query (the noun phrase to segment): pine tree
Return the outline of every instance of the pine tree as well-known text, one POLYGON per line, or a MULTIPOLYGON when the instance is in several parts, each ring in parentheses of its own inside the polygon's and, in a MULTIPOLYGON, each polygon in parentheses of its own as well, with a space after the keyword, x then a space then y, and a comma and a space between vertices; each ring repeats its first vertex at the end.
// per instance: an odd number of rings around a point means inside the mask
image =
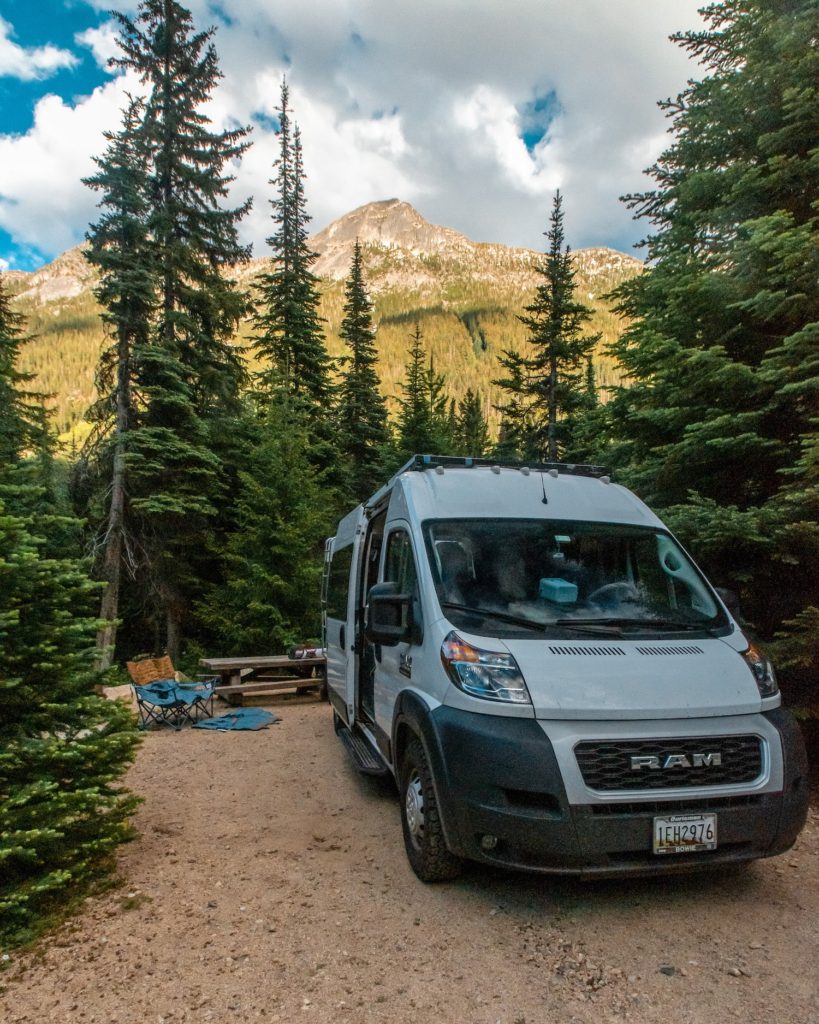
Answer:
POLYGON ((459 422, 458 413, 458 406, 454 396, 449 399, 445 423, 447 439, 447 450, 452 450, 458 443, 459 422))
POLYGON ((20 320, 10 310, 7 296, 0 281, 0 438, 4 447, 0 469, 0 794, 0 943, 11 944, 31 939, 45 924, 45 917, 82 893, 102 871, 114 848, 128 835, 127 819, 135 803, 116 783, 133 754, 136 738, 127 709, 94 695, 91 654, 95 624, 89 610, 97 591, 76 559, 49 556, 47 531, 56 524, 53 515, 37 511, 43 489, 35 487, 25 462, 31 438, 31 397, 24 393, 26 378, 16 367, 22 339, 20 320))
POLYGON ((399 412, 397 426, 397 454, 399 458, 416 453, 447 453, 453 440, 449 437, 447 403, 444 378, 436 373, 432 359, 428 365, 420 326, 417 322, 412 336, 404 383, 400 385, 404 397, 398 398, 399 412))
POLYGON ((507 350, 499 360, 510 375, 494 382, 511 394, 511 401, 498 407, 506 418, 508 428, 518 435, 522 456, 556 461, 571 442, 570 429, 572 413, 583 403, 582 366, 600 336, 584 336, 581 332, 592 311, 574 299, 575 278, 569 246, 564 246, 562 199, 559 190, 555 195, 547 238, 549 246, 545 261, 537 270, 543 280, 537 289, 535 299, 525 310, 528 315, 518 318, 530 332, 527 341, 534 351, 528 358, 507 350))
POLYGON ((101 541, 101 573, 105 582, 100 609, 101 626, 97 634, 98 666, 103 670, 111 666, 116 633, 123 562, 134 566, 136 539, 130 523, 126 466, 129 439, 139 420, 134 391, 138 382, 137 369, 149 341, 157 287, 146 221, 148 211, 147 164, 140 131, 143 102, 131 99, 124 115, 120 133, 104 133, 109 145, 105 156, 96 160, 99 170, 84 183, 102 194, 100 205, 105 212, 87 235, 90 245, 85 251, 86 258, 100 270, 100 281, 94 293, 103 310, 102 319, 111 342, 101 355, 95 386, 100 397, 87 416, 96 427, 83 453, 84 471, 93 473, 104 497, 97 517, 103 526, 101 541))
POLYGON ((245 127, 214 134, 203 109, 220 77, 212 30, 195 33, 190 13, 173 0, 143 0, 135 21, 116 13, 123 55, 113 63, 136 72, 149 88, 140 134, 150 168, 147 225, 159 287, 157 310, 149 340, 140 359, 138 390, 145 410, 128 450, 130 509, 140 534, 143 582, 172 657, 179 656, 183 620, 203 576, 213 572, 213 535, 224 530, 226 478, 241 409, 238 395, 245 376, 239 352, 230 344, 246 301, 226 272, 249 257, 249 251, 238 243, 237 226, 250 204, 233 209, 223 207, 231 179, 224 168, 247 148, 245 127))
POLYGON ((324 542, 337 520, 337 497, 326 487, 311 460, 310 435, 304 411, 284 389, 275 392, 258 424, 258 434, 246 471, 241 474, 237 503, 237 528, 227 544, 225 580, 202 604, 198 612, 214 634, 220 649, 227 654, 240 654, 252 651, 281 651, 294 644, 318 639, 320 633, 319 596, 324 542))
POLYGON ((597 407, 599 402, 595 368, 592 356, 590 355, 586 359, 585 380, 585 406, 589 409, 593 409, 597 407))
POLYGON ((815 465, 817 356, 819 336, 819 216, 815 143, 819 136, 818 59, 813 41, 818 25, 816 5, 808 0, 725 0, 706 9, 706 29, 679 35, 678 42, 705 67, 706 75, 664 106, 671 121, 674 141, 651 170, 656 189, 626 198, 635 211, 657 228, 647 242, 648 271, 619 290, 620 308, 633 322, 614 349, 630 379, 630 387, 618 389, 609 407, 619 465, 627 465, 627 479, 657 506, 674 506, 670 516, 715 578, 742 588, 745 610, 763 635, 771 636, 786 622, 808 622, 819 566, 815 465))
POLYGON ((306 213, 301 141, 298 126, 292 123, 287 82, 283 78, 279 108, 279 156, 275 165, 276 175, 269 183, 276 188, 276 196, 271 201, 275 231, 267 240, 271 252, 271 269, 259 277, 254 323, 256 330, 254 345, 263 365, 258 377, 260 389, 268 394, 282 387, 316 417, 316 425, 325 422, 331 396, 329 366, 318 309, 320 298, 317 279, 310 270, 317 257, 307 246, 309 217, 306 213))
POLYGON ((518 352, 507 350, 499 357, 499 361, 507 372, 508 376, 492 383, 498 384, 505 390, 507 397, 495 407, 502 414, 498 440, 493 452, 497 458, 510 461, 523 457, 531 458, 529 438, 533 435, 529 402, 527 398, 528 376, 524 357, 518 352))
POLYGON ((429 417, 429 425, 436 451, 444 453, 451 451, 454 441, 452 431, 454 424, 446 391, 446 377, 436 371, 434 357, 430 354, 428 365, 423 376, 423 386, 429 417))
POLYGON ((344 315, 339 332, 349 352, 342 360, 342 374, 338 392, 338 447, 341 457, 349 463, 349 488, 351 497, 358 501, 364 500, 377 488, 383 476, 383 462, 388 436, 386 404, 380 391, 376 366, 375 331, 372 320, 372 306, 364 284, 361 246, 357 239, 354 246, 350 274, 345 287, 344 315))
POLYGON ((18 366, 20 348, 23 341, 22 333, 22 317, 12 309, 3 278, 0 273, 0 466, 9 464, 14 461, 20 449, 33 435, 34 414, 31 395, 26 392, 26 387, 32 379, 32 375, 21 372, 18 366))
POLYGON ((611 432, 607 407, 600 400, 597 387, 594 363, 590 355, 586 361, 582 394, 582 399, 569 419, 568 428, 569 442, 564 451, 564 459, 568 462, 604 465, 608 466, 612 464, 611 450, 611 432))
POLYGON ((483 414, 481 399, 479 395, 471 389, 467 389, 466 394, 459 404, 455 432, 455 440, 460 454, 477 458, 484 456, 487 452, 489 447, 489 434, 486 420, 483 414))
POLYGON ((38 516, 44 523, 48 517, 50 530, 41 542, 49 555, 56 556, 67 551, 76 555, 76 524, 60 521, 66 503, 58 496, 54 455, 55 441, 50 425, 46 405, 47 396, 31 389, 33 375, 20 370, 20 356, 25 344, 35 339, 24 333, 22 316, 13 309, 0 273, 0 465, 14 470, 15 488, 15 512, 38 516))
POLYGON ((234 493, 237 518, 224 555, 224 583, 212 589, 200 607, 200 616, 210 627, 223 650, 278 649, 319 635, 316 611, 324 540, 337 518, 339 499, 330 482, 344 475, 333 432, 336 425, 331 404, 333 395, 319 312, 318 282, 310 269, 317 256, 308 248, 301 137, 291 118, 288 86, 283 80, 279 113, 279 156, 275 166, 273 210, 274 233, 267 241, 273 252, 269 271, 261 276, 254 311, 254 345, 261 362, 250 412, 247 456, 234 493))

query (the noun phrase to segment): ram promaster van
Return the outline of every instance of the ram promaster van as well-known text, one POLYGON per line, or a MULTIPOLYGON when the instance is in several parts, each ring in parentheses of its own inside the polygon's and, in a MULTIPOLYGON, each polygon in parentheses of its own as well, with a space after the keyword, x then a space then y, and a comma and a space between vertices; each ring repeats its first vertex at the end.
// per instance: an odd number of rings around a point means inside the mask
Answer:
POLYGON ((405 846, 412 868, 426 882, 455 877, 464 858, 531 871, 598 875, 679 871, 767 857, 789 849, 805 821, 808 797, 807 763, 800 731, 781 702, 773 669, 678 542, 645 504, 595 466, 493 464, 485 460, 417 455, 365 504, 345 516, 326 546, 324 613, 328 692, 337 731, 361 771, 393 775, 398 785, 405 846))

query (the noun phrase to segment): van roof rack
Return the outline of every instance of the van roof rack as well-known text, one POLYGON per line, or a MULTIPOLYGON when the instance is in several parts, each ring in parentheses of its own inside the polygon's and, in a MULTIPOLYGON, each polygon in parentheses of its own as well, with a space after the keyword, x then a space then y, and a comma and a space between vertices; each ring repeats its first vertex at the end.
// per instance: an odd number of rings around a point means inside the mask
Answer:
POLYGON ((553 470, 561 474, 584 476, 599 478, 610 476, 609 472, 604 466, 553 462, 509 461, 457 456, 426 454, 415 454, 398 470, 398 474, 407 471, 422 471, 438 467, 455 468, 494 467, 516 469, 528 469, 535 472, 546 472, 553 470))

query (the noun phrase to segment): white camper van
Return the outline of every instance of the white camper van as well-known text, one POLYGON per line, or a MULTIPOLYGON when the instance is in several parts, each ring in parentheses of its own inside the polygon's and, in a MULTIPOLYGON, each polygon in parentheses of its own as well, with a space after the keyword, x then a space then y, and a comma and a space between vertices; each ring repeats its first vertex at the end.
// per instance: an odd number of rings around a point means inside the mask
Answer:
POLYGON ((328 692, 337 732, 362 772, 392 774, 398 784, 406 854, 424 882, 453 878, 465 858, 531 871, 600 875, 688 870, 775 855, 791 847, 805 820, 808 797, 806 756, 799 729, 782 707, 772 666, 744 634, 720 597, 665 526, 642 502, 596 467, 493 464, 485 460, 417 455, 365 504, 345 516, 326 546, 324 613, 328 692))

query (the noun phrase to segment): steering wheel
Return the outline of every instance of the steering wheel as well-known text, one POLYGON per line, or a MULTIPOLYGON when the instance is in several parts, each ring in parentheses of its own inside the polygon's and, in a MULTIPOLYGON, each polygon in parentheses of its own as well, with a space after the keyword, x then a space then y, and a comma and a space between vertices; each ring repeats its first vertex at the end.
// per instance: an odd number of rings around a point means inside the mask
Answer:
POLYGON ((588 595, 587 601, 598 603, 611 607, 621 602, 630 603, 636 603, 640 601, 640 596, 636 587, 632 582, 623 580, 606 584, 601 586, 588 595))

